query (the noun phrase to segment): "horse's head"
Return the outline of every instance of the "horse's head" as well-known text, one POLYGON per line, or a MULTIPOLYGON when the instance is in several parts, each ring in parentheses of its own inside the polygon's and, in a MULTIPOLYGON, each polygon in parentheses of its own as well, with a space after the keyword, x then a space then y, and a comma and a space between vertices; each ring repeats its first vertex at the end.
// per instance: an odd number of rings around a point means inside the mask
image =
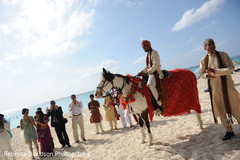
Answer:
POLYGON ((104 95, 102 94, 107 94, 108 91, 113 87, 112 84, 113 81, 115 77, 115 75, 111 73, 106 71, 104 67, 103 70, 103 72, 99 83, 95 92, 95 94, 96 98, 100 98, 104 95))

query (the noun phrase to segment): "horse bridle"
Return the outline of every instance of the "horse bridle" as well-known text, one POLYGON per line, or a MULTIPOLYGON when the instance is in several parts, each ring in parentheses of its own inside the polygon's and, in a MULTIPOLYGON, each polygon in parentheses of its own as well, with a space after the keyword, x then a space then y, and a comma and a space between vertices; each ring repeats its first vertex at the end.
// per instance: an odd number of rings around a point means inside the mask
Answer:
MULTIPOLYGON (((100 92, 102 96, 102 92, 103 92, 107 94, 107 93, 104 89, 104 87, 108 85, 109 82, 110 84, 110 81, 109 81, 104 78, 104 80, 105 80, 100 88, 98 85, 97 89, 100 89, 100 92)), ((113 86, 113 81, 111 81, 111 82, 113 86)))
MULTIPOLYGON (((112 90, 114 87, 113 80, 111 81, 109 81, 104 78, 104 80, 105 80, 100 88, 99 86, 95 88, 100 89, 101 96, 103 92, 107 94, 108 92, 104 90, 104 87, 108 85, 108 83, 111 83, 112 85, 112 90)), ((122 88, 118 88, 118 89, 121 93, 124 87, 125 87, 127 83, 124 77, 123 80, 122 88)))

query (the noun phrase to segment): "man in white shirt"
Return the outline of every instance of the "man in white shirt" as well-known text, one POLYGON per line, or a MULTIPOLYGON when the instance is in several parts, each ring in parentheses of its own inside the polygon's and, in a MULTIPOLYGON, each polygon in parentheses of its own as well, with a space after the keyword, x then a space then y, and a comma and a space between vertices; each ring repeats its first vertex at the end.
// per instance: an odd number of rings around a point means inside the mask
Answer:
POLYGON ((130 107, 132 106, 128 105, 126 107, 128 108, 124 110, 124 115, 126 123, 127 123, 131 126, 129 127, 133 127, 133 124, 132 123, 130 113, 131 113, 130 109, 131 111, 130 107))
POLYGON ((118 108, 118 113, 120 116, 123 128, 126 128, 127 126, 127 122, 130 126, 131 127, 133 126, 130 115, 130 107, 129 105, 125 106, 128 108, 124 109, 123 108, 121 104, 117 104, 118 108))
POLYGON ((122 106, 118 103, 117 106, 117 111, 120 116, 121 121, 123 128, 126 128, 127 127, 126 122, 126 120, 124 114, 124 110, 122 106))
POLYGON ((78 142, 79 144, 78 128, 78 124, 81 131, 81 139, 84 141, 86 141, 85 137, 84 126, 84 122, 82 113, 83 107, 82 103, 81 101, 77 101, 76 99, 76 95, 72 94, 74 95, 71 95, 72 103, 69 104, 69 111, 71 112, 72 116, 72 125, 74 138, 77 144, 78 142))

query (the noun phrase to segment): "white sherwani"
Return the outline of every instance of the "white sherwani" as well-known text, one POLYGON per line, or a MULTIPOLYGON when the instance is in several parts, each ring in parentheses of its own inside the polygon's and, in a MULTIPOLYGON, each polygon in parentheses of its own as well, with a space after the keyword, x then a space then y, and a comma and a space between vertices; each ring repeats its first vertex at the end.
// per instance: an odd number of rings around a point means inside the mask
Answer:
MULTIPOLYGON (((227 119, 225 106, 223 98, 222 87, 221 80, 220 76, 226 76, 227 82, 228 95, 230 103, 232 114, 232 115, 238 122, 240 125, 240 95, 236 89, 235 89, 233 80, 232 79, 231 74, 234 70, 234 66, 232 61, 228 55, 228 54, 223 52, 219 52, 220 55, 223 62, 226 66, 229 66, 226 68, 219 68, 218 59, 215 53, 212 55, 208 54, 209 57, 208 62, 208 67, 214 68, 215 72, 216 78, 212 78, 210 79, 210 83, 212 90, 212 96, 213 104, 215 115, 216 117, 220 116, 221 121, 224 126, 228 131, 232 131, 232 129, 231 124, 227 122, 227 119)), ((200 73, 201 77, 206 78, 206 74, 208 73, 204 73, 207 68, 205 68, 206 64, 205 57, 201 60, 200 67, 200 73)))
POLYGON ((150 75, 153 76, 153 72, 157 71, 159 75, 160 79, 163 79, 163 74, 161 70, 160 57, 157 51, 155 50, 154 49, 151 53, 151 55, 147 54, 146 57, 147 55, 146 60, 148 56, 148 66, 145 67, 142 71, 142 72, 147 73, 150 77, 150 75), (150 60, 152 61, 152 65, 151 67, 150 60))
MULTIPOLYGON (((164 76, 161 70, 160 57, 157 51, 155 50, 154 49, 151 53, 151 55, 149 54, 146 55, 146 60, 148 57, 148 65, 146 64, 147 66, 141 71, 144 73, 148 74, 149 76, 147 84, 150 88, 153 94, 155 99, 157 100, 158 98, 158 92, 156 88, 156 80, 153 73, 156 71, 158 72, 160 80, 161 78, 162 80, 164 76), (150 61, 150 59, 152 62, 152 67, 150 61)), ((159 103, 160 106, 161 104, 161 102, 157 102, 159 103)))

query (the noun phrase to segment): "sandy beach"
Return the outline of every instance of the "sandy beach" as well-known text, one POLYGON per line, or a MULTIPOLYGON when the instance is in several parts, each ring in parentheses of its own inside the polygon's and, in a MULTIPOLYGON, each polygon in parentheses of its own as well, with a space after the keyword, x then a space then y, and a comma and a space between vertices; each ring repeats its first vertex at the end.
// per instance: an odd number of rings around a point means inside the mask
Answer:
MULTIPOLYGON (((233 125, 234 131, 236 136, 227 141, 220 140, 225 133, 224 127, 221 124, 215 125, 213 121, 209 97, 209 93, 204 93, 204 90, 207 86, 207 82, 203 79, 199 79, 198 82, 199 96, 202 109, 203 130, 201 130, 197 124, 196 118, 194 113, 189 114, 176 117, 157 117, 155 116, 151 125, 151 130, 154 138, 153 145, 149 147, 147 143, 141 145, 141 133, 139 127, 131 128, 122 128, 121 122, 118 120, 118 130, 110 131, 110 127, 108 123, 105 119, 105 112, 102 106, 101 109, 101 113, 103 117, 103 126, 105 133, 96 135, 94 126, 89 122, 90 114, 89 110, 84 110, 84 113, 86 142, 75 143, 72 132, 71 121, 68 114, 65 115, 69 121, 66 126, 72 148, 65 147, 65 150, 60 150, 61 146, 58 140, 55 132, 52 127, 51 130, 53 136, 57 155, 54 157, 44 158, 42 159, 63 160, 75 160, 80 159, 103 160, 109 160, 113 159, 118 160, 146 160, 216 160, 240 160, 240 128, 236 123, 233 125)), ((12 147, 15 154, 19 154, 16 160, 24 160, 31 159, 31 156, 20 155, 29 152, 28 145, 24 143, 20 129, 12 129, 13 136, 12 141, 12 147)), ((232 74, 237 89, 240 93, 240 72, 232 74)), ((135 125, 133 117, 132 120, 135 125)), ((36 159, 40 159, 38 156, 36 159)))

